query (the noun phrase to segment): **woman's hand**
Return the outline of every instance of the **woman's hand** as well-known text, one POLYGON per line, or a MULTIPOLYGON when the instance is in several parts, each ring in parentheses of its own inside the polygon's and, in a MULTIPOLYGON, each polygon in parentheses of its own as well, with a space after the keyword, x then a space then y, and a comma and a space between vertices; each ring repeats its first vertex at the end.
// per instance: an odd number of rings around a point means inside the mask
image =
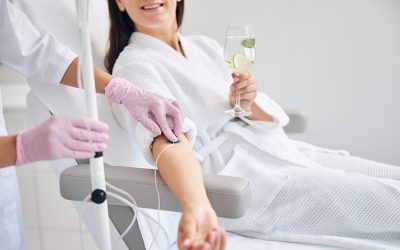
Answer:
POLYGON ((233 108, 236 102, 237 97, 239 91, 240 95, 241 107, 249 111, 252 111, 252 106, 254 102, 257 95, 258 87, 257 81, 254 76, 247 72, 241 73, 234 72, 232 74, 233 82, 230 88, 230 103, 233 108))
POLYGON ((202 205, 199 203, 183 207, 183 213, 180 221, 178 235, 178 245, 180 250, 221 250, 225 249, 226 241, 226 235, 225 230, 219 227, 217 223, 217 218, 215 213, 211 206, 212 205, 202 205))

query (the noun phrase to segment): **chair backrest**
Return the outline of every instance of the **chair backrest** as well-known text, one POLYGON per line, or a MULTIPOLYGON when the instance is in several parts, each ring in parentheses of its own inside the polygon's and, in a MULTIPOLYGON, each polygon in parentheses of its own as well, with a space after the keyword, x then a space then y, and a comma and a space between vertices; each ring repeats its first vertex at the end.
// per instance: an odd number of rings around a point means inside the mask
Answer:
MULTIPOLYGON (((110 138, 107 144, 108 148, 104 152, 104 161, 110 165, 133 167, 151 167, 144 159, 135 142, 129 134, 123 129, 121 127, 114 117, 109 103, 103 95, 97 94, 97 99, 99 114, 99 119, 109 124, 110 130, 108 131, 110 138)), ((81 116, 85 115, 85 106, 84 92, 79 89, 65 86, 61 86, 54 84, 47 84, 29 80, 29 84, 33 92, 47 108, 50 111, 54 114, 62 115, 81 116)))

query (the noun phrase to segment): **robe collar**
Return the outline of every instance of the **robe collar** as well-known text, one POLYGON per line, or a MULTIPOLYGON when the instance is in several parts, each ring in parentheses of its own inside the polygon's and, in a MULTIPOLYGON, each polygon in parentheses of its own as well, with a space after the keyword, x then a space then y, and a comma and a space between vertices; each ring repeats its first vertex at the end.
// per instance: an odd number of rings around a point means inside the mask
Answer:
MULTIPOLYGON (((225 79, 211 73, 209 69, 204 65, 203 61, 197 51, 191 44, 191 41, 178 33, 179 39, 181 43, 182 49, 186 57, 183 56, 163 41, 149 35, 139 32, 134 32, 131 36, 130 41, 131 46, 137 46, 144 50, 148 50, 152 53, 155 53, 168 56, 171 62, 178 63, 181 67, 185 67, 187 71, 192 73, 197 72, 196 74, 198 79, 202 79, 207 76, 209 80, 204 83, 210 86, 209 87, 213 88, 221 94, 221 96, 227 97, 229 93, 229 87, 223 84, 212 84, 216 81, 226 81, 225 79)), ((193 74, 192 78, 196 78, 193 74)))
POLYGON ((190 45, 188 40, 179 33, 178 32, 179 41, 181 44, 182 49, 185 55, 185 57, 179 53, 167 44, 164 42, 156 38, 146 34, 139 32, 133 32, 130 38, 130 44, 136 45, 141 47, 144 49, 148 48, 152 50, 158 51, 158 52, 167 54, 171 56, 177 60, 186 63, 192 63, 196 65, 196 66, 200 65, 201 61, 196 51, 192 49, 190 49, 190 45))

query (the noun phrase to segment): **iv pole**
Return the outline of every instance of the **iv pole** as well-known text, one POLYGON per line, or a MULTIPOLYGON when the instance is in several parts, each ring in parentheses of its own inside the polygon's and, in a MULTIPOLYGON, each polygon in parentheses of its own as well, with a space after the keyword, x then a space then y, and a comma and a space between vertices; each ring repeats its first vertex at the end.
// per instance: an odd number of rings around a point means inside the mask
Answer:
MULTIPOLYGON (((78 19, 78 25, 80 30, 80 34, 82 75, 84 85, 85 93, 89 116, 90 119, 98 120, 98 112, 97 107, 95 85, 92 54, 92 50, 90 40, 90 34, 88 22, 89 8, 89 0, 76 0, 77 13, 78 19)), ((101 250, 111 250, 111 243, 108 208, 106 189, 106 185, 104 169, 103 156, 102 152, 96 152, 95 157, 90 159, 90 165, 92 189, 91 199, 95 204, 96 219, 98 235, 97 240, 101 250)))

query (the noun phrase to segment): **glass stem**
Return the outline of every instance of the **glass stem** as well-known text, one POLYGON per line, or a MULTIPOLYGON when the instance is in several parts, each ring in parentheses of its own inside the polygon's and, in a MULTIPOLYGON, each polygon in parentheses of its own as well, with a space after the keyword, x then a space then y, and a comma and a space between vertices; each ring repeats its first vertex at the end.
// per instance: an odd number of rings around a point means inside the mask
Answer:
POLYGON ((236 90, 237 95, 236 102, 234 109, 237 110, 241 110, 240 103, 240 91, 238 90, 236 90))

